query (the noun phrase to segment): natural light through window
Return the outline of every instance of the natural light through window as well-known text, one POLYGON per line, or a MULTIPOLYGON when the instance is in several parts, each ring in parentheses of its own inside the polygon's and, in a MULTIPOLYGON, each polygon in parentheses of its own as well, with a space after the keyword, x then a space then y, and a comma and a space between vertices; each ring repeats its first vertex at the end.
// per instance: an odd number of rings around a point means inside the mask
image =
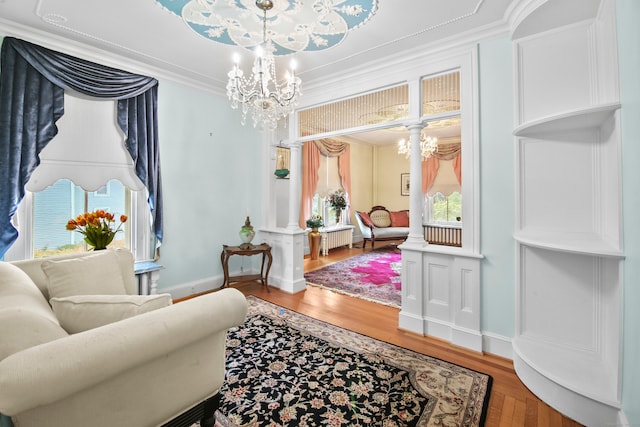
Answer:
MULTIPOLYGON (((87 246, 80 233, 66 230, 66 225, 69 219, 75 218, 83 213, 101 209, 114 214, 118 217, 122 214, 130 216, 128 198, 130 197, 128 189, 116 180, 111 180, 104 186, 95 191, 86 191, 69 180, 63 178, 44 190, 33 194, 33 257, 37 258, 87 250, 87 246)), ((109 247, 129 247, 129 222, 123 225, 123 231, 118 233, 109 247)))

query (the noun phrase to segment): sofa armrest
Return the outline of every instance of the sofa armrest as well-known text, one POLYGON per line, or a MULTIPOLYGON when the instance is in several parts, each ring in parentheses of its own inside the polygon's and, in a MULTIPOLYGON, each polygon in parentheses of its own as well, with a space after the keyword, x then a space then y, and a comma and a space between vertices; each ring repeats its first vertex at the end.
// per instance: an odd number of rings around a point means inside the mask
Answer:
POLYGON ((373 235, 373 226, 370 226, 366 225, 360 215, 360 212, 356 211, 355 214, 356 221, 359 227, 361 233, 364 238, 371 238, 373 235))
POLYGON ((247 312, 246 298, 238 289, 229 288, 73 335, 30 348, 12 355, 0 362, 0 412, 10 416, 38 406, 50 404, 87 389, 120 374, 165 356, 197 341, 243 323, 247 312))

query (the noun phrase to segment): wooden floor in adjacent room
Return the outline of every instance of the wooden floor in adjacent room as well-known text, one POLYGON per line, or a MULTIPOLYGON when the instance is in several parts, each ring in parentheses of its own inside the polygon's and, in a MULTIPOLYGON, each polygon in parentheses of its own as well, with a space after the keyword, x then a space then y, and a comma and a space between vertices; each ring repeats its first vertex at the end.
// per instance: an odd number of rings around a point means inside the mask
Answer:
MULTIPOLYGON (((541 401, 525 387, 515 374, 511 361, 494 355, 482 354, 451 345, 441 340, 411 333, 398 328, 398 309, 339 294, 331 291, 309 286, 306 291, 292 294, 273 288, 267 293, 259 283, 247 283, 236 286, 247 295, 253 295, 292 310, 365 335, 492 375, 493 381, 485 427, 502 427, 533 426, 546 427, 566 426, 576 427, 580 425, 557 412, 541 401)), ((362 248, 344 248, 332 250, 327 256, 320 256, 318 260, 305 259, 305 271, 310 271, 343 259, 362 253, 362 248)))

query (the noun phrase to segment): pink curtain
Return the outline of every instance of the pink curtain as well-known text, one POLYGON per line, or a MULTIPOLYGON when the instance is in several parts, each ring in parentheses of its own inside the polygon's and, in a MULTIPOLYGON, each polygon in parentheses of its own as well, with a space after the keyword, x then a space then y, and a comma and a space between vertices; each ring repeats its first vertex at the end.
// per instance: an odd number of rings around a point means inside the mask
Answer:
POLYGON ((462 175, 461 177, 462 172, 461 157, 461 153, 458 153, 456 157, 453 160, 453 168, 459 184, 462 184, 462 175))
POLYGON ((352 222, 350 220, 351 215, 349 207, 350 207, 351 189, 351 183, 350 160, 350 146, 346 145, 344 152, 338 157, 338 171, 341 179, 341 183, 344 190, 348 197, 348 204, 346 209, 347 221, 348 223, 352 222))
POLYGON ((313 197, 316 191, 318 180, 318 172, 320 164, 320 151, 314 142, 308 142, 303 144, 302 151, 302 189, 299 224, 302 229, 306 229, 306 220, 311 217, 311 206, 313 197))
POLYGON ((347 195, 351 196, 351 183, 350 160, 350 146, 346 145, 344 152, 338 157, 338 171, 341 179, 341 183, 347 195))
POLYGON ((427 194, 429 190, 433 184, 437 175, 439 167, 439 161, 437 157, 433 156, 422 160, 422 190, 423 194, 427 194))

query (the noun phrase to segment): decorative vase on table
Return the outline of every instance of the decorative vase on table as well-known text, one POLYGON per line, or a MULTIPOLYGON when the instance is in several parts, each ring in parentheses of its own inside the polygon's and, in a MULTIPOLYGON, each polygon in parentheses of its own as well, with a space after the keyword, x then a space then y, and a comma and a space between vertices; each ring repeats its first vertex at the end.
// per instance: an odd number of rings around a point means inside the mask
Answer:
POLYGON ((244 224, 241 229, 239 233, 242 243, 243 244, 239 246, 244 249, 252 247, 251 242, 255 236, 255 232, 250 222, 250 218, 251 217, 247 216, 244 224))
POLYGON ((113 240, 118 232, 122 231, 123 224, 127 221, 128 217, 125 215, 120 215, 120 224, 115 228, 115 215, 104 210, 99 209, 92 212, 87 212, 69 220, 66 225, 66 229, 70 231, 76 231, 84 236, 84 242, 94 251, 106 249, 113 240))
POLYGON ((338 190, 328 196, 328 203, 330 207, 334 209, 336 221, 336 225, 341 223, 341 216, 342 212, 348 205, 347 200, 347 196, 344 190, 338 190))

